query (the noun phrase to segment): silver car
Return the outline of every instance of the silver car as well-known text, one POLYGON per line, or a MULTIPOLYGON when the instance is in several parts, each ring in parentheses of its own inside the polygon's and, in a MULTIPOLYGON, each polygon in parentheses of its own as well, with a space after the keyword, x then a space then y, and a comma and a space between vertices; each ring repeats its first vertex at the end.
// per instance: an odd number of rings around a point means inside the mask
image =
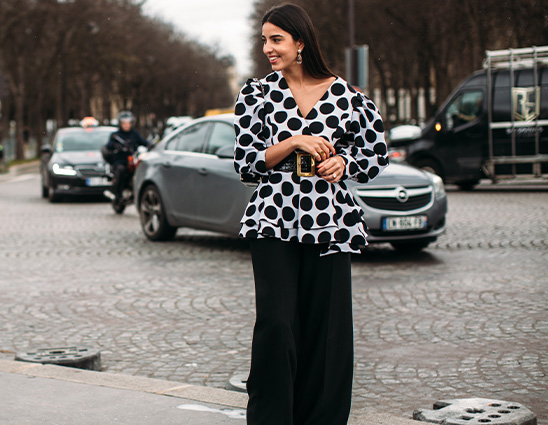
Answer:
MULTIPOLYGON (((141 155, 135 176, 135 192, 142 229, 147 238, 154 241, 168 240, 174 236, 179 226, 219 232, 236 236, 240 228, 240 220, 254 189, 242 184, 233 167, 233 154, 235 139, 232 113, 196 119, 171 133, 151 151, 141 155)), ((348 186, 365 213, 370 243, 389 242, 394 248, 404 250, 421 250, 445 232, 446 224, 447 201, 443 183, 438 176, 406 165, 391 164, 382 174, 367 184, 360 184, 348 180, 348 186)))

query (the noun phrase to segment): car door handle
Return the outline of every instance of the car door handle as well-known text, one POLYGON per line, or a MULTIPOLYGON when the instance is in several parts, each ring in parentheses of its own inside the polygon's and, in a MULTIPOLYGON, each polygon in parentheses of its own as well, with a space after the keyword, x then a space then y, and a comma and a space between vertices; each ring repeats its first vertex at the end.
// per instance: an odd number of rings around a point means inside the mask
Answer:
POLYGON ((166 163, 162 163, 162 166, 166 168, 169 168, 173 165, 169 162, 164 162, 166 163))
POLYGON ((208 174, 208 170, 205 168, 200 168, 199 170, 198 168, 198 173, 201 175, 206 175, 208 174))

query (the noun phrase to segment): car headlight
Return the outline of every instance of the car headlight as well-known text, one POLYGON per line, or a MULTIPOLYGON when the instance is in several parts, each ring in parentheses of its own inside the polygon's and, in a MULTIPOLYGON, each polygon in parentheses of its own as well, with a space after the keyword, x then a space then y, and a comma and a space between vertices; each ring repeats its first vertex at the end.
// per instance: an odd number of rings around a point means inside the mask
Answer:
POLYGON ((439 197, 445 194, 445 190, 444 185, 442 178, 437 175, 433 174, 431 174, 434 189, 434 193, 436 197, 439 197))
POLYGON ((57 175, 68 176, 76 176, 77 173, 73 166, 69 165, 62 165, 55 163, 52 166, 52 172, 57 175))

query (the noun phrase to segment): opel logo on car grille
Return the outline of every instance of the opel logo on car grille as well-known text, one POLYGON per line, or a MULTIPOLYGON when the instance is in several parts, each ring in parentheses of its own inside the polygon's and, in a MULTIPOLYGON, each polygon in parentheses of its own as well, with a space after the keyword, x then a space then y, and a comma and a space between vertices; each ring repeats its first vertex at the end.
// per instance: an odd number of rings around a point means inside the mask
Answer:
POLYGON ((406 203, 409 198, 408 192, 407 192, 405 188, 401 187, 400 187, 396 189, 397 196, 397 200, 401 203, 406 203))

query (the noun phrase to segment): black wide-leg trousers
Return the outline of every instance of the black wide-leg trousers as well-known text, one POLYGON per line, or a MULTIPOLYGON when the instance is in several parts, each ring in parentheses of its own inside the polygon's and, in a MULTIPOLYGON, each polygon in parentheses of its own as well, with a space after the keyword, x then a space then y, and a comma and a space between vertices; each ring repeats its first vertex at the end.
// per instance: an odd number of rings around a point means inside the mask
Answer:
POLYGON ((350 409, 353 372, 353 335, 351 285, 351 259, 349 253, 337 253, 320 257, 321 246, 294 242, 286 242, 273 238, 251 240, 251 247, 256 293, 256 320, 253 336, 250 373, 247 384, 249 399, 247 410, 247 425, 346 425, 350 409))

